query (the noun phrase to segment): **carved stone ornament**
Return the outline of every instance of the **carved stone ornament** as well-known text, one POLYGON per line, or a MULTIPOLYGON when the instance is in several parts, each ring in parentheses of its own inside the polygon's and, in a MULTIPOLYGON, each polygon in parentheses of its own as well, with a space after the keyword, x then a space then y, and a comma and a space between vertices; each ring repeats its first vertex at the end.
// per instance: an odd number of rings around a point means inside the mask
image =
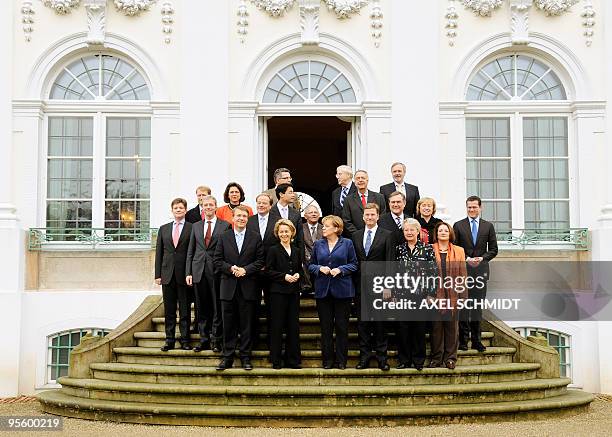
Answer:
POLYGON ((34 11, 32 7, 32 1, 28 0, 24 0, 22 4, 21 10, 22 16, 22 20, 24 36, 26 42, 31 41, 31 35, 34 29, 33 27, 34 19, 33 20, 34 11))
POLYGON ((513 44, 529 44, 529 35, 528 31, 529 25, 529 10, 533 4, 532 0, 511 0, 510 4, 511 12, 511 39, 513 44))
POLYGON ((248 33, 248 24, 249 26, 248 18, 249 14, 248 12, 246 0, 240 0, 240 2, 237 13, 238 19, 237 25, 238 27, 237 33, 240 35, 240 42, 243 43, 245 42, 246 36, 248 33))
POLYGON ((328 9, 335 12, 338 18, 344 19, 345 18, 350 18, 350 14, 359 13, 361 8, 368 4, 368 0, 324 0, 327 5, 328 9))
POLYGON ((549 16, 553 16, 560 15, 570 9, 570 7, 577 3, 580 0, 534 0, 533 2, 535 6, 539 9, 543 11, 549 16))
POLYGON ((476 14, 480 16, 486 17, 491 16, 491 14, 494 10, 499 8, 503 4, 503 0, 461 0, 466 9, 470 9, 476 14))
POLYGON ((84 5, 86 9, 88 28, 88 33, 86 42, 91 45, 103 45, 105 41, 106 6, 106 0, 84 0, 84 5))
POLYGON ((293 7, 297 0, 250 0, 257 8, 266 12, 273 17, 278 17, 283 15, 287 11, 293 7))
POLYGON ((81 0, 42 0, 44 5, 53 9, 57 14, 64 15, 70 13, 74 9, 76 9, 79 5, 81 0))
POLYGON ((454 39, 456 38, 457 34, 458 20, 459 16, 456 10, 455 2, 454 0, 450 0, 449 4, 447 8, 444 16, 446 20, 445 27, 449 46, 454 46, 454 39))
POLYGON ((374 39, 374 44, 376 48, 380 47, 380 39, 382 38, 383 16, 382 9, 380 5, 379 0, 373 0, 370 14, 372 31, 371 34, 374 39))
POLYGON ((593 34, 594 36, 595 16, 596 14, 592 4, 591 0, 585 0, 581 16, 583 19, 582 24, 585 29, 583 33, 586 39, 585 41, 586 45, 590 47, 592 44, 593 34))
POLYGON ((150 9, 150 7, 158 0, 114 0, 114 3, 117 10, 123 12, 125 15, 132 16, 138 15, 142 12, 150 9))
POLYGON ((301 43, 304 45, 315 45, 319 43, 319 22, 320 0, 299 0, 300 21, 301 35, 301 43))
POLYGON ((170 1, 166 0, 162 5, 161 11, 162 17, 162 31, 165 36, 163 41, 168 45, 171 41, 171 34, 173 30, 172 27, 174 20, 173 15, 175 11, 173 6, 170 1))

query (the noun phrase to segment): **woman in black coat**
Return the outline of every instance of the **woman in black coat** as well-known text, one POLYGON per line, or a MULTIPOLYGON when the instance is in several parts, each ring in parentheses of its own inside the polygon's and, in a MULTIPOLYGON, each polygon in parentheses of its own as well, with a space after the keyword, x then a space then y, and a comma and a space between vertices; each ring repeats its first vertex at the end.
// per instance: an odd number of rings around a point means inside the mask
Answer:
POLYGON ((281 362, 282 346, 282 335, 284 330, 286 335, 285 344, 285 367, 294 368, 300 368, 301 356, 299 338, 299 313, 300 279, 303 274, 301 250, 292 241, 296 234, 296 229, 290 220, 281 219, 276 222, 274 229, 274 234, 280 241, 269 249, 266 258, 266 273, 269 279, 270 317, 270 355, 274 370, 283 367, 281 362))

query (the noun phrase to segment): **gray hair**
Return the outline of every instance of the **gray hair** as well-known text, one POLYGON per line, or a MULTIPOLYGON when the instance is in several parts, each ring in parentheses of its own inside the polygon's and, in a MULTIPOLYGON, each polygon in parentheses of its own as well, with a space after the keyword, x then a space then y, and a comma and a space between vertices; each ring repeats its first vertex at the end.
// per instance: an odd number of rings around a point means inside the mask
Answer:
POLYGON ((304 214, 305 213, 309 212, 309 210, 314 209, 318 212, 319 212, 318 208, 313 204, 309 204, 304 210, 304 214))
POLYGON ((391 165, 391 169, 394 169, 392 168, 398 165, 401 165, 405 173, 406 171, 406 165, 404 163, 400 162, 395 162, 391 165))
POLYGON ((353 170, 350 166, 346 165, 341 165, 337 167, 337 172, 340 173, 348 173, 352 178, 353 174, 353 170))
POLYGON ((276 184, 278 179, 280 178, 282 173, 285 172, 291 173, 289 172, 291 171, 287 168, 279 168, 275 170, 273 174, 274 183, 276 184))
POLYGON ((413 218, 407 218, 403 221, 402 226, 402 230, 404 229, 406 225, 415 227, 420 234, 421 230, 421 226, 418 220, 417 220, 413 218))

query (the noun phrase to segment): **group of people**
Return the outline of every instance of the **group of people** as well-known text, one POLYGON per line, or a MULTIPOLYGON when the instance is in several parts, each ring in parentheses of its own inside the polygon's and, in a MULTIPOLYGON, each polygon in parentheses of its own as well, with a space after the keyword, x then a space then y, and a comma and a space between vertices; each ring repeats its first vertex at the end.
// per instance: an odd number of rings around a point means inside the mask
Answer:
MULTIPOLYGON (((321 328, 322 367, 345 369, 348 361, 349 320, 351 313, 360 315, 361 294, 373 292, 362 288, 359 272, 363 262, 398 261, 409 270, 417 266, 429 266, 429 274, 456 279, 476 276, 485 277, 468 290, 469 298, 485 298, 490 261, 498 254, 494 225, 481 218, 481 199, 473 195, 466 199, 467 217, 453 225, 436 218, 436 201, 428 197, 420 198, 418 187, 405 182, 406 166, 396 161, 391 167, 393 182, 380 187, 379 192, 370 190, 367 170, 354 171, 347 165, 338 166, 336 176, 339 185, 332 194, 332 213, 320 219, 319 208, 308 205, 301 216, 289 169, 281 168, 274 172, 275 187, 256 196, 256 212, 246 205, 244 189, 236 182, 229 183, 223 194, 225 205, 219 207, 209 188, 202 185, 195 190, 199 205, 188 211, 186 199, 178 198, 170 202, 174 221, 160 227, 156 247, 155 280, 162 287, 165 316, 166 340, 162 352, 175 348, 176 313, 178 305, 181 349, 190 350, 191 300, 195 303, 196 326, 200 341, 193 351, 210 349, 223 355, 216 370, 232 368, 237 348, 243 369, 252 370, 251 353, 255 340, 260 337, 259 315, 267 318, 265 335, 273 368, 300 368, 299 314, 300 300, 309 291, 313 292, 321 328)), ((373 357, 381 370, 388 370, 388 333, 395 331, 398 351, 398 369, 411 368, 424 369, 426 354, 426 332, 430 334, 431 352, 429 367, 455 368, 458 350, 467 350, 469 340, 472 348, 482 352, 486 349, 481 340, 481 312, 478 308, 458 310, 453 306, 436 312, 430 324, 419 320, 385 322, 359 319, 357 327, 360 354, 357 369, 368 368, 373 357)), ((459 293, 451 286, 425 284, 411 298, 419 300, 437 298, 456 303, 459 293)), ((385 290, 384 299, 393 299, 392 291, 385 290)))

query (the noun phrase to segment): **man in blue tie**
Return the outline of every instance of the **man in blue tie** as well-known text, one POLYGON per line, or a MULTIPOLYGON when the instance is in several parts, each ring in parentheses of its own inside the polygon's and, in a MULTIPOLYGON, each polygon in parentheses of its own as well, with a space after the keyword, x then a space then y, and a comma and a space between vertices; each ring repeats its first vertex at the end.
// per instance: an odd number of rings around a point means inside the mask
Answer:
MULTIPOLYGON (((469 298, 479 301, 486 297, 486 285, 490 276, 489 263, 498 254, 498 249, 495 230, 493 224, 481 218, 482 206, 481 199, 477 196, 471 196, 466 199, 467 217, 455 223, 453 227, 455 235, 455 244, 462 247, 465 251, 468 276, 472 277, 476 285, 468 290, 469 298), (478 282, 476 278, 482 279, 478 282)), ((484 353, 486 349, 481 340, 480 322, 482 318, 482 308, 470 309, 461 309, 459 316, 459 350, 468 350, 467 343, 470 336, 472 348, 484 353)))
MULTIPOLYGON (((364 262, 384 262, 393 260, 394 250, 394 243, 393 232, 378 226, 379 212, 379 206, 375 203, 367 203, 364 208, 363 217, 365 228, 357 231, 351 235, 357 257, 360 263, 360 268, 364 268, 364 262)), ((370 321, 362 320, 361 307, 362 301, 361 297, 362 293, 372 293, 372 290, 362 289, 361 277, 356 274, 355 279, 356 291, 355 304, 359 318, 357 329, 359 342, 360 356, 356 369, 364 369, 369 367, 371 358, 375 357, 381 370, 386 371, 390 369, 387 359, 388 340, 384 321, 370 321)), ((370 296, 366 301, 372 301, 370 296)))
POLYGON ((233 217, 234 227, 232 231, 228 230, 219 239, 214 256, 214 265, 221 274, 220 295, 222 310, 224 347, 222 360, 216 370, 224 370, 233 366, 234 355, 237 345, 244 370, 252 370, 251 353, 254 339, 252 334, 256 310, 261 298, 261 293, 258 285, 257 276, 264 264, 264 253, 261 238, 257 232, 246 228, 249 212, 248 208, 238 204, 233 211, 233 217), (240 333, 240 344, 238 345, 238 333, 240 333))
POLYGON ((353 181, 353 171, 351 167, 347 165, 342 165, 337 167, 336 177, 339 185, 332 193, 332 214, 341 217, 345 199, 349 195, 357 191, 357 189, 353 181))

